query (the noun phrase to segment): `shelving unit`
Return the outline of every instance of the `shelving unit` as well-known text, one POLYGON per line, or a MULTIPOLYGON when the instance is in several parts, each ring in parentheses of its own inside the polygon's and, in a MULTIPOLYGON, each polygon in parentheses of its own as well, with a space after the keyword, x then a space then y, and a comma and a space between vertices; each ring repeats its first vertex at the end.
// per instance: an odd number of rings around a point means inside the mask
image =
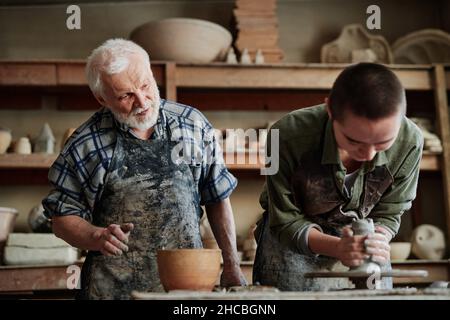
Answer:
MULTIPOLYGON (((57 157, 57 154, 39 154, 23 155, 10 153, 1 155, 0 156, 0 169, 44 169, 48 170, 57 157)), ((227 164, 228 170, 235 170, 258 171, 263 168, 263 163, 260 162, 256 164, 248 160, 248 153, 242 154, 235 153, 230 156, 235 158, 242 156, 246 159, 245 163, 239 163, 235 160, 227 164)), ((440 154, 426 153, 423 156, 420 166, 422 171, 440 171, 441 164, 440 163, 440 154)), ((226 152, 224 155, 224 159, 226 159, 226 152)))
MULTIPOLYGON (((221 110, 288 111, 321 103, 331 87, 336 77, 343 69, 345 65, 305 64, 255 65, 246 66, 217 63, 213 64, 178 64, 167 62, 152 62, 152 70, 161 92, 162 97, 195 106, 201 110, 221 110)), ((0 102, 0 109, 41 109, 43 96, 56 97, 58 110, 96 110, 99 106, 89 91, 84 74, 85 62, 81 60, 71 61, 59 60, 57 61, 0 61, 0 92, 4 98, 0 102)), ((424 153, 421 163, 421 171, 440 175, 442 180, 444 209, 447 235, 450 235, 450 133, 448 111, 448 97, 450 90, 450 66, 446 65, 390 65, 408 92, 408 110, 417 113, 425 113, 436 120, 437 132, 441 139, 443 147, 443 154, 424 153), (432 109, 430 101, 434 101, 432 109)), ((55 160, 56 155, 33 154, 27 156, 7 154, 0 156, 0 185, 23 184, 46 184, 49 165, 55 160)), ((263 163, 250 164, 247 160, 245 164, 228 164, 229 169, 236 173, 250 176, 264 178, 258 174, 263 163)), ((436 263, 427 264, 431 269, 436 263)))

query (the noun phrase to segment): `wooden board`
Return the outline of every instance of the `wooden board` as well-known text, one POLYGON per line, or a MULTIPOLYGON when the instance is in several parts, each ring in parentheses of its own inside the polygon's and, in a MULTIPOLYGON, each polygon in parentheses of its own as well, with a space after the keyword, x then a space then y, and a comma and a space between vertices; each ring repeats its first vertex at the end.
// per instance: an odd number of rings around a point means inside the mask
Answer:
MULTIPOLYGON (((280 65, 256 65, 244 66, 238 65, 216 64, 205 65, 199 64, 178 64, 176 70, 176 77, 177 87, 204 88, 244 88, 261 89, 265 88, 272 89, 330 89, 336 78, 346 65, 299 64, 291 65, 284 64, 280 65)), ((411 90, 429 90, 432 88, 431 81, 431 73, 428 67, 423 68, 409 69, 393 67, 393 71, 397 74, 405 88, 411 90)))
MULTIPOLYGON (((444 67, 441 65, 434 65, 434 85, 435 101, 437 125, 437 131, 443 147, 443 151, 441 167, 442 172, 444 195, 444 203, 446 224, 447 228, 446 232, 448 238, 450 235, 450 139, 449 116, 447 96, 447 91, 444 67)), ((448 240, 446 244, 450 243, 448 240)))
POLYGON ((36 86, 48 86, 57 84, 56 69, 55 65, 53 63, 11 62, 2 62, 0 65, 0 85, 5 86, 15 86, 19 85, 36 86))
MULTIPOLYGON (((176 87, 231 88, 263 88, 330 89, 336 77, 346 65, 306 64, 279 64, 271 65, 231 66, 224 63, 214 63, 210 64, 176 64, 176 87)), ((32 62, 14 62, 0 61, 0 85, 5 87, 14 86, 31 86, 49 87, 79 86, 88 84, 80 78, 84 70, 85 62, 76 61, 32 62)), ((430 66, 405 66, 391 65, 392 69, 399 77, 406 89, 413 90, 429 90, 433 88, 430 66)), ((152 69, 158 84, 164 85, 166 80, 165 62, 152 62, 152 69)))
MULTIPOLYGON (((57 158, 57 154, 32 154, 28 155, 12 154, 4 154, 0 156, 0 169, 48 169, 57 158)), ((224 160, 230 159, 229 163, 227 163, 227 167, 231 170, 259 170, 263 165, 263 160, 256 154, 249 155, 249 153, 232 153, 230 154, 224 153, 224 160), (254 157, 258 163, 251 161, 249 157, 254 157), (240 160, 238 162, 238 156, 239 159, 244 159, 244 163, 240 160)), ((432 171, 439 170, 439 155, 425 153, 421 163, 421 170, 432 171)))
POLYGON ((12 168, 10 169, 19 168, 23 168, 44 169, 49 168, 53 163, 56 159, 57 155, 55 154, 50 155, 48 154, 39 154, 35 153, 35 154, 26 155, 16 154, 6 154, 0 155, 0 168, 12 168))

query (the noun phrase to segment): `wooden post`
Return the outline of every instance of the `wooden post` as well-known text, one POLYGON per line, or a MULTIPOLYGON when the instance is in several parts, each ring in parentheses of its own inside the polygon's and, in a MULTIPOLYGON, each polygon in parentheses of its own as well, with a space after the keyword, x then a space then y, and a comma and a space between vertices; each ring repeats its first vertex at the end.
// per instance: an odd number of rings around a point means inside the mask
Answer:
MULTIPOLYGON (((445 215, 447 227, 447 238, 450 239, 450 130, 447 95, 447 89, 444 66, 439 64, 433 66, 434 94, 436 111, 437 129, 443 145, 443 151, 441 165, 441 169, 443 181, 445 215)), ((450 244, 450 240, 446 241, 450 244)))
POLYGON ((165 98, 168 100, 176 101, 177 99, 176 75, 176 64, 172 62, 168 62, 165 66, 165 93, 166 91, 165 98))

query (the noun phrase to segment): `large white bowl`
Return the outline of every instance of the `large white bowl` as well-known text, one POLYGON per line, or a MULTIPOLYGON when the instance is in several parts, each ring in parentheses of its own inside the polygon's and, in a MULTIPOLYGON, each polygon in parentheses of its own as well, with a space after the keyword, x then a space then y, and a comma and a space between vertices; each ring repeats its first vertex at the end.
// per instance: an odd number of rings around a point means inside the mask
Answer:
POLYGON ((205 63, 223 60, 232 42, 232 37, 229 31, 217 24, 203 20, 187 18, 170 18, 157 21, 152 21, 138 27, 130 34, 130 39, 143 47, 149 54, 151 60, 160 60, 182 62, 205 63))

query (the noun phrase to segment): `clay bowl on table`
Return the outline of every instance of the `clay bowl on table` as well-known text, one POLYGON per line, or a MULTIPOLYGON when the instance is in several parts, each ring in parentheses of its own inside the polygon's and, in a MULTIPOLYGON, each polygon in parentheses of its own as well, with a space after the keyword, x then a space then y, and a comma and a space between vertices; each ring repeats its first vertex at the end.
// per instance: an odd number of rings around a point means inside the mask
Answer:
POLYGON ((170 250, 157 250, 157 261, 160 279, 163 286, 166 291, 179 290, 212 291, 218 279, 221 269, 221 249, 172 249, 170 250))
POLYGON ((161 20, 148 22, 136 28, 130 35, 130 39, 144 48, 149 54, 151 60, 160 60, 181 62, 204 63, 224 60, 226 53, 231 45, 232 39, 231 33, 220 25, 208 21, 188 18, 170 18, 161 20))
POLYGON ((395 260, 400 261, 405 260, 409 257, 411 250, 411 243, 409 242, 391 242, 390 245, 391 251, 390 249, 391 260, 395 260))

